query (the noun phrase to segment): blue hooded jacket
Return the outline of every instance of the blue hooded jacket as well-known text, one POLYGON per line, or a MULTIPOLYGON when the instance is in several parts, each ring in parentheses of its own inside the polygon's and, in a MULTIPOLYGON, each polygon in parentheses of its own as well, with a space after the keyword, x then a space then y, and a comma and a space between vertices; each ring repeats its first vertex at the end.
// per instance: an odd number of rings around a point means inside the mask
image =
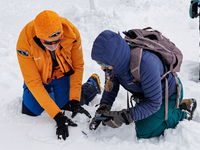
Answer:
MULTIPOLYGON (((143 50, 140 68, 141 83, 136 82, 136 84, 131 83, 134 79, 130 71, 130 67, 129 63, 131 54, 129 45, 126 42, 120 35, 109 30, 106 30, 101 33, 98 36, 95 40, 93 44, 92 53, 92 59, 94 60, 114 67, 112 74, 113 76, 111 80, 113 83, 113 89, 109 92, 104 91, 101 99, 101 103, 106 103, 112 106, 113 102, 114 102, 119 90, 120 85, 130 92, 135 93, 144 93, 145 100, 141 104, 134 107, 130 108, 133 120, 140 120, 145 118, 149 116, 158 111, 161 105, 165 95, 165 83, 161 84, 161 77, 164 73, 164 68, 163 64, 157 55, 153 53, 146 50, 143 50)), ((168 91, 170 96, 175 92, 176 88, 176 84, 174 76, 171 74, 169 74, 168 81, 169 90, 168 91)), ((123 101, 126 102, 126 97, 123 101)), ((137 98, 136 94, 134 97, 137 98)))

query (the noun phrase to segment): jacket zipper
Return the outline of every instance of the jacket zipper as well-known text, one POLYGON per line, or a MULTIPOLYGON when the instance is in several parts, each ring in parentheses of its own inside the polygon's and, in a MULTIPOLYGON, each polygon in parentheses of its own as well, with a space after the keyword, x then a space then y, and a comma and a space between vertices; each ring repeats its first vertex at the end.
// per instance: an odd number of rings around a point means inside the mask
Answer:
POLYGON ((60 62, 64 70, 64 72, 66 72, 64 67, 59 57, 56 55, 56 56, 60 62))

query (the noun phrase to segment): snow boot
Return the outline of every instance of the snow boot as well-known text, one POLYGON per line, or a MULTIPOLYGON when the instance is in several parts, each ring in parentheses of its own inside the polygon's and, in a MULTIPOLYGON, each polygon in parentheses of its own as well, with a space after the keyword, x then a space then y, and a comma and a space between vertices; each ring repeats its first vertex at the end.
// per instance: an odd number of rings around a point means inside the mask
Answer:
POLYGON ((191 98, 192 99, 183 99, 180 104, 179 107, 182 111, 186 112, 186 118, 184 119, 191 120, 192 120, 193 116, 193 114, 197 106, 197 103, 195 99, 191 98))
POLYGON ((100 93, 101 95, 101 89, 99 76, 96 74, 92 74, 89 79, 88 79, 86 83, 90 84, 96 88, 99 95, 100 93))

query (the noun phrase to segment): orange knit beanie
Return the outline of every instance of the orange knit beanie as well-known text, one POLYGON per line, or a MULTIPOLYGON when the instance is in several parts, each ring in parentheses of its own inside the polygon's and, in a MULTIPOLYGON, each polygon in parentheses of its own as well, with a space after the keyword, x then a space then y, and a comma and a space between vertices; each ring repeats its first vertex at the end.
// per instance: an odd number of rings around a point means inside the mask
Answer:
POLYGON ((37 15, 35 19, 34 24, 36 35, 38 38, 45 39, 49 40, 56 39, 62 35, 63 34, 63 30, 62 25, 60 18, 57 13, 54 12, 49 10, 45 10, 37 15))

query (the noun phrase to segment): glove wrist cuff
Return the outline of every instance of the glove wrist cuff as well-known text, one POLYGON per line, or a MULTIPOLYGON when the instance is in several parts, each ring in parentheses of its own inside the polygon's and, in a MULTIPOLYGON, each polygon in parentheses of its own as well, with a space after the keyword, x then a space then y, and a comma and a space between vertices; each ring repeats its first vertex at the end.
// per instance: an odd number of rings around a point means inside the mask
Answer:
POLYGON ((98 109, 96 110, 99 111, 101 110, 102 111, 110 111, 111 109, 111 105, 110 105, 106 103, 101 103, 98 109))
POLYGON ((66 120, 65 117, 67 116, 64 116, 60 111, 54 118, 54 119, 56 122, 58 126, 65 124, 66 120))
POLYGON ((125 110, 123 111, 122 111, 121 115, 124 120, 126 125, 128 125, 133 122, 133 121, 130 110, 125 110))
POLYGON ((69 103, 71 107, 79 105, 79 101, 77 100, 72 99, 72 101, 71 99, 69 103))

